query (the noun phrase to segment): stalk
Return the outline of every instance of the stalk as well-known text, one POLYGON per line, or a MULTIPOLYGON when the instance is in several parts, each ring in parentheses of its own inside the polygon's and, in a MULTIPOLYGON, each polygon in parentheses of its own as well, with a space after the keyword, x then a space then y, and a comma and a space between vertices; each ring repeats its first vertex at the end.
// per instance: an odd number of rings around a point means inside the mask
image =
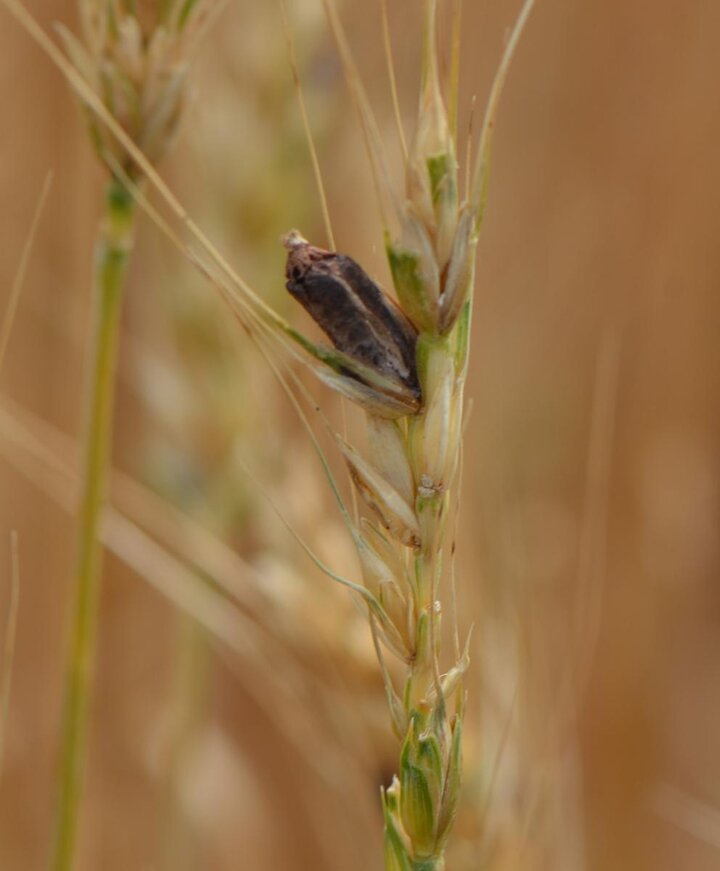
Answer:
POLYGON ((124 280, 132 247, 136 209, 132 191, 143 182, 145 170, 163 157, 174 138, 184 103, 190 51, 213 0, 172 0, 143 4, 143 15, 138 14, 134 0, 119 0, 111 3, 79 2, 82 39, 61 25, 58 29, 74 71, 69 77, 74 83, 76 71, 82 71, 82 97, 90 140, 103 164, 110 169, 104 217, 100 227, 95 265, 91 367, 83 464, 84 468, 70 657, 67 668, 57 827, 52 862, 53 871, 72 869, 87 738, 87 726, 95 651, 101 558, 98 530, 105 495, 113 416, 115 367, 124 280), (126 147, 128 140, 143 152, 141 162, 131 158, 126 147))
POLYGON ((99 230, 95 264, 90 382, 88 390, 83 463, 83 487, 80 511, 70 652, 66 670, 65 703, 56 837, 52 861, 53 871, 69 871, 73 866, 87 739, 87 727, 95 657, 102 549, 98 537, 100 518, 106 494, 108 464, 110 455, 114 399, 114 380, 123 289, 128 261, 133 241, 135 206, 132 196, 117 180, 108 184, 104 217, 99 230))
MULTIPOLYGON (((398 777, 386 794, 386 871, 445 871, 445 845, 455 817, 461 776, 462 722, 464 705, 463 674, 467 666, 467 654, 457 653, 454 665, 441 675, 441 582, 444 572, 447 513, 458 465, 462 416, 464 357, 461 346, 463 330, 456 325, 446 337, 434 330, 422 331, 418 337, 418 369, 423 395, 423 409, 406 422, 405 458, 414 482, 414 509, 421 536, 410 559, 416 569, 406 585, 409 615, 409 651, 402 702, 405 730, 399 758, 398 777), (393 801, 387 802, 387 793, 393 793, 393 801)), ((371 445, 371 455, 376 463, 385 462, 371 445)))

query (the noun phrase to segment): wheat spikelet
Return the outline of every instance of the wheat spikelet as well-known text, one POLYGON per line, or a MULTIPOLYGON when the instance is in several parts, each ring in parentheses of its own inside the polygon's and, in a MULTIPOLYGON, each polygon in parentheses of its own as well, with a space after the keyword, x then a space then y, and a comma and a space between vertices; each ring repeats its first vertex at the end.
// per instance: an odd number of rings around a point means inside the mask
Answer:
MULTIPOLYGON (((122 0, 100 3, 95 0, 81 0, 79 7, 82 39, 61 24, 57 26, 67 52, 76 69, 102 100, 112 115, 152 163, 157 163, 166 152, 176 133, 186 95, 187 74, 193 42, 212 6, 209 2, 136 4, 122 0)), ((86 115, 90 137, 102 160, 117 164, 132 178, 138 178, 138 169, 116 138, 109 134, 93 112, 87 110, 86 115)))

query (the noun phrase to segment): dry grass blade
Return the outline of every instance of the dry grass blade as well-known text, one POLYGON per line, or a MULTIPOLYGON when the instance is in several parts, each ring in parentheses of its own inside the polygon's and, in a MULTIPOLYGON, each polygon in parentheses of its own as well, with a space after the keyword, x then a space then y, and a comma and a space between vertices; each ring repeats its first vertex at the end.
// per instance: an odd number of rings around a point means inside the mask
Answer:
POLYGON ((534 4, 536 0, 526 0, 513 28, 504 51, 493 82, 482 126, 469 198, 475 214, 475 225, 478 229, 483 218, 487 200, 491 154, 497 113, 503 88, 513 56, 534 4))
POLYGON ((306 554, 321 572, 329 578, 339 584, 348 588, 372 605, 377 604, 375 600, 364 587, 338 574, 325 564, 308 543, 304 540, 284 514, 267 490, 252 472, 248 464, 242 461, 238 460, 245 473, 258 488, 281 522, 306 554))
POLYGON ((307 701, 300 689, 308 684, 308 674, 300 670, 290 657, 261 631, 257 622, 230 605, 225 598, 213 592, 192 573, 127 519, 111 509, 107 512, 103 537, 108 547, 142 578, 176 607, 194 619, 216 639, 241 658, 242 666, 238 671, 244 686, 271 720, 277 722, 278 705, 289 713, 278 725, 289 744, 295 748, 326 781, 334 782, 342 769, 339 762, 333 760, 333 750, 325 744, 317 733, 307 701))
POLYGON ((659 817, 711 848, 715 852, 720 853, 720 807, 705 801, 701 798, 670 782, 661 782, 655 789, 650 802, 651 809, 659 817))
POLYGON ((602 338, 596 364, 591 417, 591 428, 586 467, 586 479, 579 548, 578 575, 571 661, 574 665, 573 681, 576 707, 587 684, 592 666, 602 613, 602 602, 607 556, 607 534, 609 515, 610 484, 621 359, 621 333, 616 329, 609 329, 602 338))
MULTIPOLYGON (((178 509, 166 502, 137 481, 116 469, 110 473, 110 491, 112 503, 123 513, 188 564, 203 569, 233 602, 253 612, 259 612, 267 603, 262 581, 249 564, 223 542, 178 509)), ((47 464, 57 471, 76 467, 78 443, 6 396, 0 396, 0 427, 7 437, 13 436, 19 442, 25 437, 47 464)))
POLYGON ((457 141, 457 126, 459 91, 462 24, 462 18, 463 0, 454 0, 452 16, 452 38, 449 85, 448 119, 453 136, 457 141))
POLYGON ((0 373, 2 369, 19 301, 37 230, 52 184, 53 173, 49 172, 46 176, 35 208, 30 228, 24 244, 16 274, 13 281, 7 306, 0 328, 0 373))
POLYGON ((398 137, 401 148, 403 159, 406 163, 408 156, 408 148, 403 125, 398 95, 395 68, 388 16, 387 0, 381 0, 382 27, 384 48, 389 82, 398 137))
POLYGON ((329 247, 335 249, 335 242, 324 183, 306 106, 296 58, 296 54, 285 1, 281 0, 281 9, 288 51, 288 56, 302 120, 305 136, 307 142, 320 202, 329 247))
POLYGON ((326 13, 343 65, 346 81, 350 90, 359 118, 375 186, 383 227, 387 230, 389 221, 388 204, 396 216, 400 217, 402 213, 401 205, 396 195, 384 154, 384 148, 381 135, 349 46, 334 0, 322 0, 326 13))
MULTIPOLYGON (((194 619, 215 639, 241 658, 244 667, 238 671, 245 686, 268 716, 275 719, 278 703, 292 713, 279 724, 290 744, 303 754, 324 779, 332 782, 344 766, 327 762, 331 750, 319 741, 303 691, 314 679, 292 656, 284 646, 264 630, 256 617, 247 615, 222 593, 216 590, 183 562, 154 540, 132 520, 111 505, 102 512, 101 539, 106 547, 150 586, 177 608, 194 619)), ((17 417, 0 408, 0 452, 12 466, 66 513, 72 514, 76 506, 79 481, 69 466, 47 444, 44 436, 32 427, 26 428, 17 417)))
POLYGON ((578 550, 577 581, 565 667, 561 677, 557 701, 550 715, 547 727, 548 740, 553 741, 555 753, 562 753, 574 738, 580 705, 589 681, 600 629, 606 569, 610 484, 621 356, 621 333, 616 329, 608 329, 604 335, 597 355, 592 396, 591 423, 585 474, 585 483, 578 550))
POLYGON ((17 630, 20 586, 20 574, 18 542, 17 532, 13 531, 10 538, 11 552, 10 581, 10 595, 5 626, 3 654, 2 662, 0 666, 0 784, 2 781, 2 772, 4 761, 7 727, 9 712, 13 669, 17 630))

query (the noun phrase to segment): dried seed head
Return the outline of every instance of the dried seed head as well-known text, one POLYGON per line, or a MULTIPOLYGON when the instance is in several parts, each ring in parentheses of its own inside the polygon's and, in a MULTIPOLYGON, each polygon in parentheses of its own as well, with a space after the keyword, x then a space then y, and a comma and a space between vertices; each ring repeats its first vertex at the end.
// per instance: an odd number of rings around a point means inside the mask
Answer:
POLYGON ((436 41, 436 4, 429 3, 426 10, 423 74, 417 125, 407 162, 407 197, 415 212, 425 225, 433 241, 440 273, 444 270, 449 258, 458 218, 457 162, 455 154, 455 147, 439 82, 436 41))
POLYGON ((364 548, 372 550, 389 572, 389 577, 393 578, 403 591, 409 591, 412 586, 405 561, 406 552, 403 546, 389 536, 383 528, 373 520, 366 517, 360 517, 361 545, 358 549, 358 553, 364 548))
POLYGON ((433 63, 425 78, 420 98, 417 126, 408 157, 407 174, 407 193, 409 201, 415 206, 418 214, 428 227, 435 227, 439 215, 438 206, 457 199, 455 180, 457 168, 454 153, 454 145, 440 88, 436 67, 433 63))
MULTIPOLYGON (((397 396, 411 410, 419 405, 420 392, 415 355, 417 331, 400 309, 362 269, 357 263, 348 256, 312 246, 295 230, 282 239, 288 253, 286 269, 287 289, 303 306, 339 351, 389 382, 397 396)), ((362 381, 361 375, 348 369, 344 374, 362 381)), ((368 388, 379 389, 376 385, 365 383, 368 388)))
MULTIPOLYGON (((70 58, 88 83, 102 99, 106 107, 152 163, 162 158, 174 138, 185 98, 189 42, 213 0, 183 3, 178 0, 162 3, 158 0, 137 4, 124 0, 81 0, 80 11, 83 40, 79 40, 64 27, 58 28, 70 58)), ((115 137, 109 135, 94 115, 87 113, 91 137, 102 158, 113 157, 131 178, 138 178, 139 171, 115 137)))
POLYGON ((379 593, 379 600, 385 611, 405 643, 406 657, 412 649, 413 643, 409 635, 408 614, 409 602, 404 596, 395 580, 391 579, 381 582, 379 593))
POLYGON ((386 246, 397 295, 407 312, 425 333, 446 334, 457 317, 455 304, 461 293, 453 289, 449 294, 445 292, 448 276, 452 278, 452 288, 466 287, 465 273, 459 274, 463 252, 453 258, 458 242, 458 225, 461 214, 458 199, 458 170, 453 132, 449 123, 438 74, 436 35, 437 2, 427 0, 425 16, 425 41, 423 55, 423 72, 417 125, 406 162, 406 205, 402 216, 400 239, 386 246))
POLYGON ((368 415, 367 425, 368 435, 368 457, 379 472, 397 491, 410 506, 414 503, 415 489, 412 471, 407 456, 407 442, 396 422, 374 416, 368 415))
POLYGON ((461 394, 458 388, 455 361, 446 339, 424 342, 423 351, 423 387, 427 400, 422 419, 414 422, 411 436, 413 461, 420 496, 429 497, 446 489, 449 485, 455 470, 460 432, 461 394))
POLYGON ((420 545, 420 530, 414 510, 385 478, 353 448, 338 436, 338 444, 346 459, 352 479, 360 494, 368 505, 376 514, 387 530, 404 545, 415 548, 420 545))
POLYGON ((366 518, 361 518, 360 525, 362 536, 368 547, 372 549, 389 568, 392 576, 395 580, 401 581, 404 587, 410 584, 403 558, 403 554, 376 523, 366 518))
MULTIPOLYGON (((390 419, 395 419, 411 414, 416 414, 420 406, 418 397, 408 391, 399 389, 386 379, 382 380, 375 377, 375 373, 338 351, 313 347, 313 354, 322 354, 325 364, 312 364, 316 376, 328 386, 335 390, 370 413, 390 419)), ((303 346, 310 344, 304 341, 303 346)))
POLYGON ((383 583, 393 580, 393 573, 391 569, 368 543, 361 539, 357 550, 359 558, 365 587, 377 598, 379 597, 380 588, 383 583))

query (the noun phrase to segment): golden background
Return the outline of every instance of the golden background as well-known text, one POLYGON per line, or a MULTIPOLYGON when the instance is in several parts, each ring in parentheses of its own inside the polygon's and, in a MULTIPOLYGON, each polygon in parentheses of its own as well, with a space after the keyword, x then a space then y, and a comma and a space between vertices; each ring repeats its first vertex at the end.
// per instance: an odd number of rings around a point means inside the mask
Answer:
MULTIPOLYGON (((538 0, 513 64, 500 110, 488 211, 480 245, 457 572, 462 629, 474 624, 464 801, 448 860, 448 871, 712 871, 720 866, 720 206, 720 6, 712 2, 538 0)), ((143 217, 126 298, 115 425, 113 515, 105 519, 107 540, 97 669, 78 869, 119 869, 369 869, 381 865, 379 787, 393 772, 394 750, 365 623, 344 592, 319 575, 269 507, 264 490, 327 561, 347 574, 355 571, 351 550, 306 434, 263 359, 212 289, 143 217)), ((77 107, 60 74, 0 8, 0 303, 4 309, 45 174, 54 173, 0 382, 0 614, 9 607, 11 530, 19 534, 20 618, 0 791, 0 868, 21 871, 46 867, 51 840, 73 553, 73 473, 82 421, 92 253, 103 182, 77 107)), ((161 169, 194 218, 253 286, 299 326, 308 322, 283 291, 282 233, 295 225, 320 245, 326 243, 277 4, 235 0, 204 40, 195 65, 191 99, 175 150, 161 169)), ((386 282, 377 212, 358 125, 318 0, 296 0, 290 9, 299 63, 339 247, 386 282)), ((464 5, 460 140, 476 95, 475 128, 518 1, 478 0, 464 5)), ((377 5, 347 2, 343 17, 391 153, 397 158, 377 5)), ((420 0, 390 0, 402 112, 409 131, 416 106, 420 0)), ((44 26, 76 20, 72 2, 28 3, 44 26)), ((338 415, 335 398, 312 386, 328 413, 338 415)))

